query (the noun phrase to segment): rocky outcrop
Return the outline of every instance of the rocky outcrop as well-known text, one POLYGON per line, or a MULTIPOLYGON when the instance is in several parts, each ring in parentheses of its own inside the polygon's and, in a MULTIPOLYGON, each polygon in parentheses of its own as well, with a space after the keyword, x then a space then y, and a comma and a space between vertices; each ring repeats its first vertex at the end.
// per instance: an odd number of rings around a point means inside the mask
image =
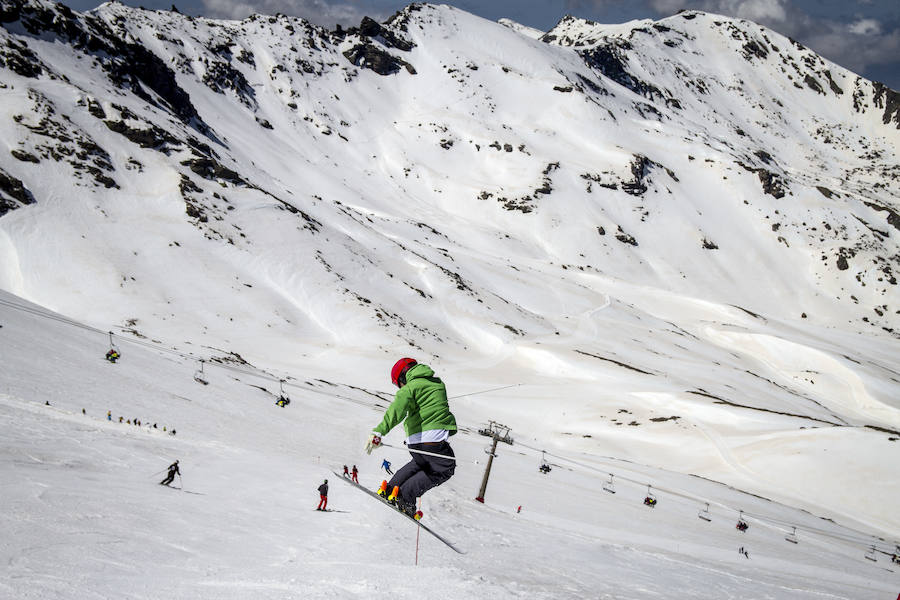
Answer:
POLYGON ((31 191, 26 188, 22 181, 0 168, 0 216, 2 216, 11 210, 15 210, 21 206, 35 203, 35 198, 31 191))
POLYGON ((371 70, 383 76, 395 74, 404 68, 411 74, 416 74, 415 68, 409 63, 371 42, 362 41, 356 44, 351 48, 343 52, 346 59, 355 66, 371 70))
MULTIPOLYGON (((210 135, 210 130, 200 117, 187 94, 177 83, 174 72, 165 62, 145 47, 127 40, 127 34, 114 32, 105 21, 90 15, 78 15, 63 4, 56 4, 49 8, 45 4, 31 3, 26 0, 5 0, 0 11, 0 20, 3 24, 18 22, 25 31, 36 38, 54 35, 71 45, 73 49, 90 55, 101 67, 115 85, 127 89, 149 104, 160 107, 176 116, 179 120, 206 135, 210 135)), ((31 61, 26 48, 18 47, 13 59, 5 58, 6 63, 27 57, 32 70, 39 73, 47 69, 38 63, 31 61)), ((18 67, 27 71, 26 67, 18 67)))
POLYGON ((628 60, 627 53, 633 49, 632 44, 626 40, 616 39, 590 49, 579 52, 586 64, 597 70, 605 76, 635 93, 651 100, 658 100, 667 101, 668 97, 657 87, 631 74, 628 69, 628 60))
POLYGON ((897 123, 897 129, 900 129, 900 93, 878 82, 873 82, 874 96, 874 102, 876 106, 884 110, 882 118, 884 124, 893 123, 897 123))
MULTIPOLYGON (((349 49, 342 51, 345 58, 355 66, 371 70, 383 76, 398 73, 402 68, 411 74, 416 74, 415 68, 407 61, 387 50, 394 49, 404 52, 409 52, 415 47, 413 43, 397 33, 393 28, 384 26, 368 17, 364 17, 359 27, 344 31, 339 29, 336 33, 349 41, 357 39, 349 49)), ((405 22, 395 15, 390 21, 405 28, 405 22)))

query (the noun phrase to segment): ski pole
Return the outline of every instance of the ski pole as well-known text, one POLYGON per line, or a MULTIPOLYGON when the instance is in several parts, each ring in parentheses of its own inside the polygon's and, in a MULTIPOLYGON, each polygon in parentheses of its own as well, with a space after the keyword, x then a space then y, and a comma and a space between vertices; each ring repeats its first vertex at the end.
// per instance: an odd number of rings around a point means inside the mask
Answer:
POLYGON ((452 456, 435 453, 413 449, 407 447, 403 448, 382 442, 383 443, 378 444, 381 446, 398 449, 404 449, 408 451, 408 452, 421 454, 456 461, 455 456, 452 456))

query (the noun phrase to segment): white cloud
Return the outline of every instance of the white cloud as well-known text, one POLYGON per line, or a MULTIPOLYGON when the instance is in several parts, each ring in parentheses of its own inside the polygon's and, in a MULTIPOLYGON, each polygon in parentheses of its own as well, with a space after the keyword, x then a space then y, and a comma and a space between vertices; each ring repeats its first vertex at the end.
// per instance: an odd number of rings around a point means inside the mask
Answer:
POLYGON ((880 24, 875 31, 869 32, 865 29, 847 34, 847 27, 835 26, 833 30, 813 32, 802 42, 813 50, 831 60, 857 73, 863 73, 869 66, 896 63, 900 53, 900 29, 882 33, 880 24))
POLYGON ((650 6, 659 13, 663 15, 670 15, 682 8, 688 8, 745 19, 760 23, 785 21, 787 14, 785 0, 702 0, 698 1, 672 0, 650 0, 650 6))
POLYGON ((735 4, 734 8, 736 16, 757 22, 785 21, 786 17, 785 3, 781 0, 744 0, 746 1, 728 2, 730 4, 735 4))
POLYGON ((860 19, 855 22, 850 24, 848 28, 848 31, 853 34, 864 35, 880 35, 882 32, 882 28, 880 23, 874 19, 860 19))
POLYGON ((272 15, 279 13, 302 18, 320 26, 332 27, 336 24, 346 25, 358 25, 363 16, 370 16, 378 20, 384 19, 380 13, 361 3, 351 3, 335 4, 320 0, 201 0, 205 9, 204 14, 212 18, 229 19, 243 19, 253 14, 272 15))

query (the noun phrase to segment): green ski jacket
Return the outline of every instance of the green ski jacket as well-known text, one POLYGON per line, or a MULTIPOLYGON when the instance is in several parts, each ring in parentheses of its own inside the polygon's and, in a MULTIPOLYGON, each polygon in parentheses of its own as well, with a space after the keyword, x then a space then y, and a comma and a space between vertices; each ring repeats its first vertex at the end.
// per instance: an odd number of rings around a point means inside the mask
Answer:
POLYGON ((394 401, 389 406, 382 420, 372 431, 385 435, 403 420, 407 437, 429 430, 448 430, 451 436, 457 432, 456 418, 450 411, 444 383, 436 376, 431 368, 423 364, 417 364, 406 372, 406 384, 396 392, 394 401))

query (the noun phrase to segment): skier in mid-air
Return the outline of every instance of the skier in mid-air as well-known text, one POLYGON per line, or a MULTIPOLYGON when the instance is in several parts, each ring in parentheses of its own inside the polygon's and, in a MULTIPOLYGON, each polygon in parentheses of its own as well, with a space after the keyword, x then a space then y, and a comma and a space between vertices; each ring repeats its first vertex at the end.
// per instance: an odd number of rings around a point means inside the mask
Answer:
POLYGON ((454 474, 456 462, 454 453, 447 440, 458 431, 454 415, 450 412, 445 385, 426 364, 418 364, 413 358, 403 358, 395 363, 391 372, 392 383, 399 388, 392 403, 387 409, 381 422, 372 431, 365 447, 368 454, 381 443, 381 438, 403 421, 407 438, 406 443, 411 451, 417 450, 428 453, 411 452, 412 459, 395 473, 389 482, 383 482, 378 493, 397 505, 400 510, 410 516, 416 513, 416 500, 428 490, 445 482, 454 474))

